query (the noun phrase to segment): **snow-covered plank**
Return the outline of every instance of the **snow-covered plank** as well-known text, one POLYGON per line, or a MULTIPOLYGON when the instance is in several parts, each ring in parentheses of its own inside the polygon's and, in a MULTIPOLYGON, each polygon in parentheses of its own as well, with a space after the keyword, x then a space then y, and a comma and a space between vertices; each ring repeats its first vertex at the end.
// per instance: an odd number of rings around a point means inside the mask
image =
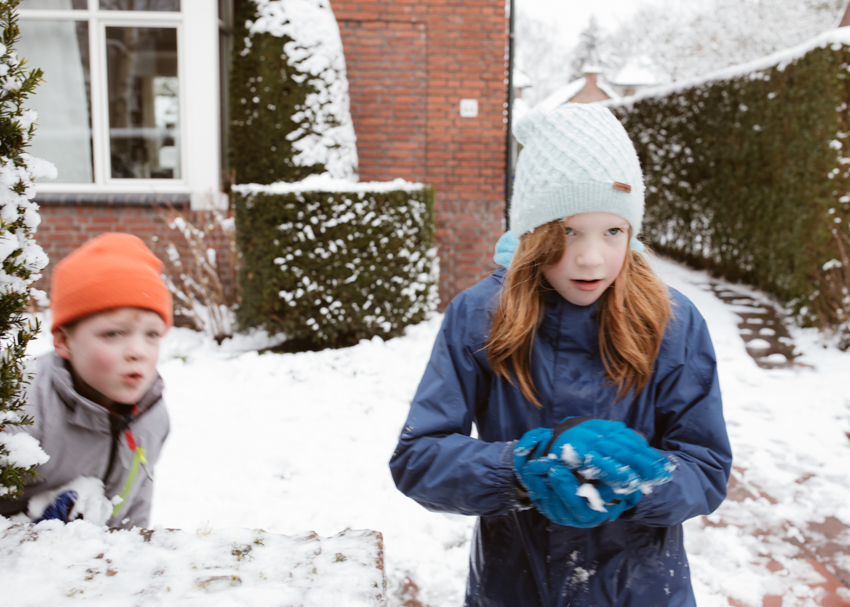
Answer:
POLYGON ((82 601, 92 605, 248 605, 255 606, 272 605, 376 607, 386 605, 382 534, 372 530, 347 530, 333 537, 322 538, 311 532, 296 536, 275 534, 256 529, 237 528, 192 532, 160 528, 114 532, 81 520, 66 525, 54 520, 38 524, 16 523, 0 517, 0 583, 4 596, 15 597, 15 606, 59 605, 82 601))

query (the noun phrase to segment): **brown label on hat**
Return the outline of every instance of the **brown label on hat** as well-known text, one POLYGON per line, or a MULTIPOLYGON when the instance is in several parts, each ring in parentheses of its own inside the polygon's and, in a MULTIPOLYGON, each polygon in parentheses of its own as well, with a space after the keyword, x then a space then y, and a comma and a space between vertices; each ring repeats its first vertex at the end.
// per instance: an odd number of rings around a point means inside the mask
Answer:
POLYGON ((614 189, 628 193, 630 193, 632 189, 630 185, 619 182, 614 182, 613 187, 614 189))

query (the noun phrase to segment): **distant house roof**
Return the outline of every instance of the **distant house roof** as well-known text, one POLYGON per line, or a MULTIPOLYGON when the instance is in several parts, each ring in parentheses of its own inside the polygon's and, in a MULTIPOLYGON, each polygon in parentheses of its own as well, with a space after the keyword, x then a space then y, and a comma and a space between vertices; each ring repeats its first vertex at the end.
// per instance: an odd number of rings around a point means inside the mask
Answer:
MULTIPOLYGON (((587 81, 584 76, 561 87, 546 98, 538 103, 535 107, 548 111, 567 103, 579 94, 585 88, 587 81)), ((600 76, 597 76, 596 84, 601 91, 611 99, 617 99, 621 96, 600 76)))
POLYGON ((612 80, 612 84, 620 86, 653 86, 659 84, 658 79, 644 66, 637 62, 629 62, 624 66, 612 80))
POLYGON ((603 73, 604 69, 600 66, 596 64, 592 63, 588 63, 583 66, 581 70, 583 74, 588 74, 590 73, 595 74, 599 74, 603 73))

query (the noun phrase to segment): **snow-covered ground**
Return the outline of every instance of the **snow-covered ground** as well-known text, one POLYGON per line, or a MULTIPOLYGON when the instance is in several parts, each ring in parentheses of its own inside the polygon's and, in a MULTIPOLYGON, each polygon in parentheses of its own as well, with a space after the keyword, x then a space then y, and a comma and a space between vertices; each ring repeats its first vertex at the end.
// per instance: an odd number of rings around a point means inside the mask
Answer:
MULTIPOLYGON (((219 345, 187 330, 172 330, 163 345, 160 368, 166 383, 172 430, 157 470, 153 522, 158 526, 202 533, 228 528, 262 529, 269 534, 297 535, 310 530, 325 538, 350 528, 382 531, 390 605, 400 605, 402 592, 431 607, 462 605, 473 518, 431 513, 396 491, 387 466, 442 318, 438 316, 409 329, 406 336, 386 342, 375 339, 347 349, 293 354, 256 353, 263 336, 243 337, 219 345)), ((735 312, 708 290, 709 276, 663 260, 656 265, 663 279, 692 299, 707 319, 718 356, 726 416, 733 445, 738 484, 753 497, 726 502, 708 521, 698 519, 688 522, 686 541, 700 607, 728 607, 730 596, 742 605, 761 605, 763 595, 784 595, 783 607, 815 604, 817 591, 809 586, 820 578, 790 540, 805 536, 807 522, 819 522, 830 516, 850 526, 850 403, 850 355, 823 343, 815 331, 791 329, 802 364, 790 370, 763 370, 746 353, 735 312)), ((33 570, 31 584, 52 584, 33 570)), ((33 346, 34 352, 50 347, 44 339, 33 346)))

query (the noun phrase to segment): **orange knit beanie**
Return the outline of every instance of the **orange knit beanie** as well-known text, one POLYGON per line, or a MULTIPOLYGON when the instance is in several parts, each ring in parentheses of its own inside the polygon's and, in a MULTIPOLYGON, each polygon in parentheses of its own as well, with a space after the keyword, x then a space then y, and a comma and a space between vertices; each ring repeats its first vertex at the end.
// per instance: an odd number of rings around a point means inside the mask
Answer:
POLYGON ((50 295, 50 306, 53 313, 53 332, 70 322, 98 312, 124 307, 132 307, 150 310, 159 314, 169 328, 172 323, 173 304, 171 295, 160 276, 163 270, 163 264, 138 237, 128 234, 106 233, 92 239, 59 262, 52 273, 50 295))

